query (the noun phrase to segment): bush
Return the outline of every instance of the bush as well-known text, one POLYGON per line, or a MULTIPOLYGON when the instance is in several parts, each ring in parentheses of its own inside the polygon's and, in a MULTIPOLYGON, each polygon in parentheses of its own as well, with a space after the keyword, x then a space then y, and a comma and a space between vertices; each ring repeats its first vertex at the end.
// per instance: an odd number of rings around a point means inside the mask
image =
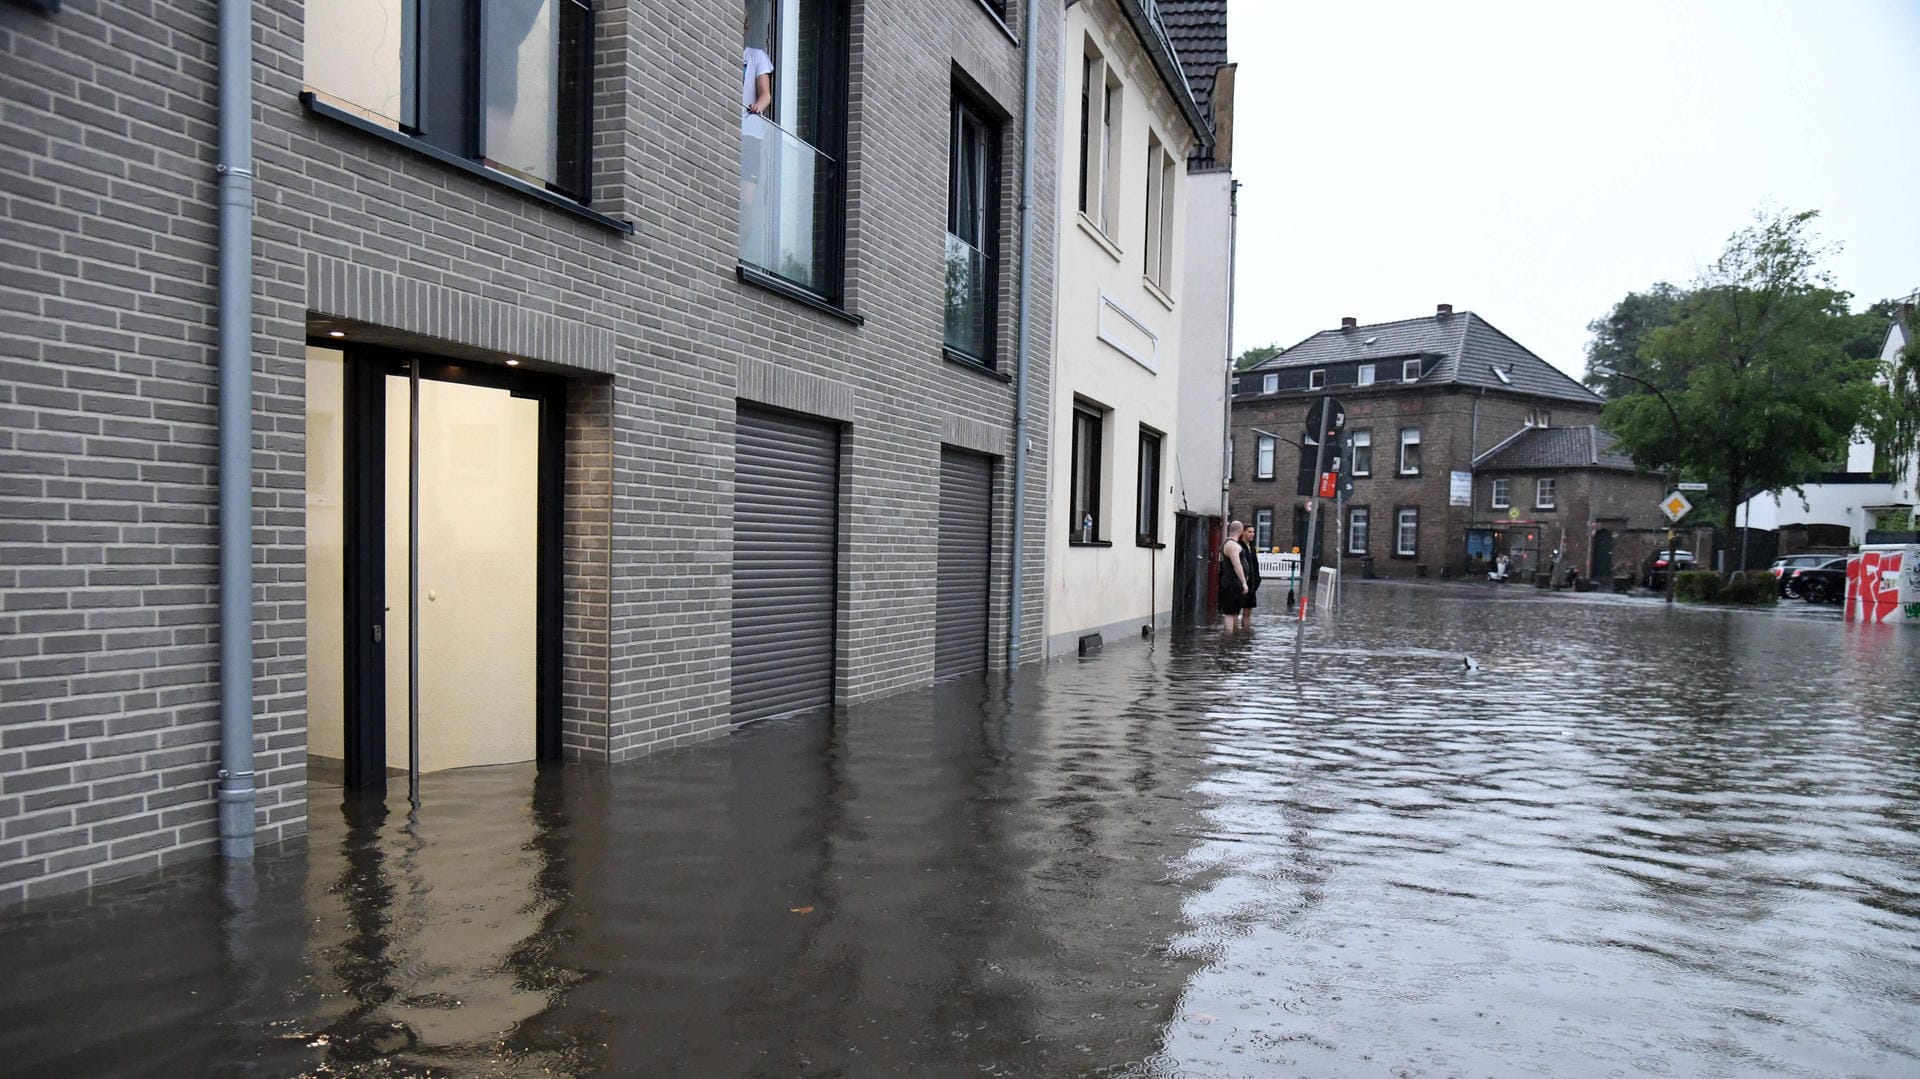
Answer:
POLYGON ((1711 571, 1682 571, 1675 576, 1673 585, 1675 598, 1679 601, 1713 603, 1721 600, 1725 585, 1723 578, 1718 573, 1711 571))
POLYGON ((1775 580, 1767 573, 1745 574, 1727 578, 1713 571, 1688 571, 1677 574, 1674 583, 1676 600, 1699 603, 1722 603, 1735 605, 1762 606, 1777 604, 1778 598, 1775 580))

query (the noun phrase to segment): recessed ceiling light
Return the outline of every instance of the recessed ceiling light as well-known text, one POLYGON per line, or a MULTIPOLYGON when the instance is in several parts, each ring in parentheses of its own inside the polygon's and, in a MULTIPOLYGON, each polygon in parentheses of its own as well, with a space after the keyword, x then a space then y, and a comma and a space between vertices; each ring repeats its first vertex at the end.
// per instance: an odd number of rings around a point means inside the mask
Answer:
POLYGON ((520 361, 516 359, 506 359, 506 365, 511 366, 519 366, 520 361))
POLYGON ((346 336, 345 331, 339 330, 328 331, 328 336, 334 338, 342 338, 346 336))

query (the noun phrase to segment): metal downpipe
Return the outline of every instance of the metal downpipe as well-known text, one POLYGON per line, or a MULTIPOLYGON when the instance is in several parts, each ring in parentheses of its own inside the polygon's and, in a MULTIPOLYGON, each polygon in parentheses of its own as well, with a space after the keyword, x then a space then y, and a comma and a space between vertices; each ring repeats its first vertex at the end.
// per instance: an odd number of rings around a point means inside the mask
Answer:
POLYGON ((252 589, 251 218, 253 178, 251 154, 252 58, 252 12, 249 0, 220 0, 218 11, 218 259, 219 478, 220 762, 217 797, 221 856, 249 860, 254 852, 252 589))
POLYGON ((1039 0, 1026 0, 1025 7, 1022 143, 1020 164, 1018 279, 1013 472, 1008 660, 1010 671, 1021 664, 1021 627, 1024 586, 1025 518, 1029 431, 1029 405, 1028 388, 1031 346, 1032 214, 1035 160, 1034 138, 1036 125, 1037 41, 1039 0))

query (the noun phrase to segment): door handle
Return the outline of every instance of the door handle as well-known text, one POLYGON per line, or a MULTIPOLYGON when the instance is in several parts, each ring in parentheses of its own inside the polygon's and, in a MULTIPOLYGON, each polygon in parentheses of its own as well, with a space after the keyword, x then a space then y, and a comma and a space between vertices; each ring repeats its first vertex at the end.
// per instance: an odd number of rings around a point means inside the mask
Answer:
POLYGON ((378 644, 383 643, 383 625, 375 623, 372 628, 373 643, 378 644))

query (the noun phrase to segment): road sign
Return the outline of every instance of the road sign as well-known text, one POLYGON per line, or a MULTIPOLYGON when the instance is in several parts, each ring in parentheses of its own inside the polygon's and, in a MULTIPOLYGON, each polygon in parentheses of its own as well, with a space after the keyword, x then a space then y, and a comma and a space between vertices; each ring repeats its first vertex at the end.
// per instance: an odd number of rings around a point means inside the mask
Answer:
POLYGON ((1661 509, 1671 522, 1676 522, 1683 517, 1693 508, 1691 503, 1679 490, 1670 493, 1660 504, 1661 509))
POLYGON ((1709 484, 1702 482, 1682 482, 1677 484, 1678 490, 1684 492, 1706 492, 1709 488, 1709 484))
POLYGON ((1321 475, 1318 494, 1322 498, 1330 498, 1335 496, 1337 488, 1338 474, 1334 472, 1326 472, 1321 475))

